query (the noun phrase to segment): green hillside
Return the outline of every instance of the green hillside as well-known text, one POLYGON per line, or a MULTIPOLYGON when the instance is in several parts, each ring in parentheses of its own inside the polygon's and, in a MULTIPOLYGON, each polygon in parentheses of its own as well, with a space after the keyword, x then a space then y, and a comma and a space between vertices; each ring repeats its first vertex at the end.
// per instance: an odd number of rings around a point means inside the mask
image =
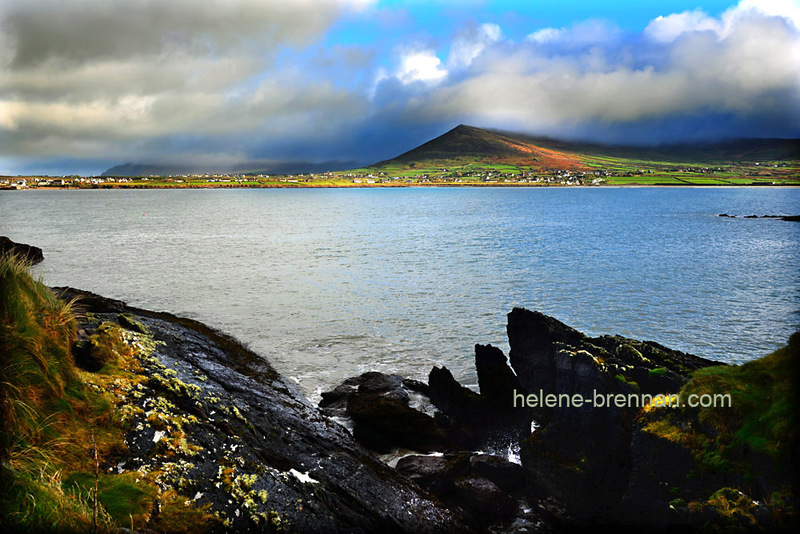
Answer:
POLYGON ((650 147, 612 146, 561 141, 545 138, 460 125, 446 133, 394 158, 351 172, 403 177, 426 175, 435 178, 448 178, 464 180, 518 177, 545 179, 548 175, 561 179, 568 174, 582 176, 582 182, 597 180, 613 184, 713 185, 770 184, 776 181, 789 185, 800 182, 800 139, 740 139, 710 144, 690 144, 650 147))

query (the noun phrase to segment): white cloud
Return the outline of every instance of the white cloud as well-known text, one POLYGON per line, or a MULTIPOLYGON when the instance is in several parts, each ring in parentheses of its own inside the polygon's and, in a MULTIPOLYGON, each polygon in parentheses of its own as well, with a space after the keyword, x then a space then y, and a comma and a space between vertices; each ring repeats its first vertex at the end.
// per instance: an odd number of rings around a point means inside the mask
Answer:
POLYGON ((754 10, 769 16, 775 16, 784 18, 791 21, 796 28, 800 29, 800 0, 742 0, 734 10, 739 11, 754 10))
POLYGON ((613 28, 604 30, 602 24, 556 30, 549 28, 532 34, 513 49, 484 49, 483 70, 464 79, 441 85, 427 95, 410 101, 408 113, 427 120, 460 121, 471 120, 479 124, 541 132, 556 132, 571 128, 587 131, 589 125, 634 125, 680 117, 701 117, 716 114, 755 125, 767 117, 781 117, 784 126, 774 121, 773 130, 785 132, 787 128, 800 129, 800 32, 787 17, 767 16, 763 10, 741 5, 717 19, 696 11, 653 20, 646 33, 651 39, 647 47, 635 48, 616 38, 613 28))
POLYGON ((527 40, 541 44, 549 42, 553 42, 559 40, 566 31, 564 29, 552 28, 544 28, 530 34, 526 37, 527 40))
POLYGON ((500 40, 502 36, 502 32, 498 24, 484 23, 477 27, 472 26, 468 27, 457 35, 452 43, 447 61, 447 66, 451 69, 456 69, 469 67, 476 58, 488 47, 500 40))
POLYGON ((672 14, 665 16, 659 16, 648 24, 644 31, 644 35, 649 38, 659 42, 666 43, 674 41, 677 37, 686 32, 707 31, 711 31, 716 34, 720 34, 723 26, 721 21, 708 15, 700 9, 692 11, 688 11, 676 14, 672 14))
POLYGON ((621 31, 615 26, 607 21, 599 19, 590 19, 578 23, 569 28, 544 28, 531 33, 526 37, 525 41, 542 45, 549 44, 557 44, 571 48, 577 48, 600 44, 608 44, 617 40, 621 31))
POLYGON ((727 37, 737 24, 751 19, 756 16, 778 17, 793 25, 796 29, 800 29, 800 0, 741 0, 739 4, 727 10, 718 18, 713 17, 698 9, 670 15, 657 17, 645 28, 644 35, 654 41, 665 43, 672 42, 680 36, 688 33, 708 31, 713 32, 720 39, 727 37))
POLYGON ((400 63, 396 72, 396 77, 404 84, 410 84, 416 82, 420 82, 433 85, 440 83, 447 77, 448 73, 447 69, 442 68, 442 62, 432 50, 421 50, 411 49, 401 52, 400 63))

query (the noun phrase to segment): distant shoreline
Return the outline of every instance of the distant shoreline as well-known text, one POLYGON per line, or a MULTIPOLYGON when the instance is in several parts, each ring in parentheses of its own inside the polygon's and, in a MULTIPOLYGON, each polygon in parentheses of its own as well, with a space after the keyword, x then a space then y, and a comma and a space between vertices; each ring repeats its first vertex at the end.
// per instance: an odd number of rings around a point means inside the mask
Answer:
POLYGON ((0 191, 48 191, 83 190, 87 191, 102 190, 174 190, 236 189, 390 189, 413 188, 582 188, 679 188, 789 188, 800 187, 800 182, 788 182, 782 183, 718 184, 695 184, 691 183, 679 184, 656 183, 652 184, 643 183, 585 184, 576 185, 564 184, 532 183, 406 183, 380 184, 314 184, 302 183, 243 185, 228 184, 188 185, 181 184, 171 185, 106 185, 95 187, 50 186, 35 187, 0 187, 0 191))

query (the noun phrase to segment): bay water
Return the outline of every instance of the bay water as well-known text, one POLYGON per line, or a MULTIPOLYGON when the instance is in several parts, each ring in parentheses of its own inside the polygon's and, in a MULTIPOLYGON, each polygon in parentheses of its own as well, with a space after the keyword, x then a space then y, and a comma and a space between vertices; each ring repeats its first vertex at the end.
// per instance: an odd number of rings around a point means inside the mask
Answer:
POLYGON ((656 341, 669 347, 735 364, 763 356, 782 345, 800 325, 800 223, 763 219, 743 219, 744 214, 800 214, 800 188, 497 188, 281 189, 0 191, 0 235, 43 248, 45 261, 32 269, 50 286, 69 285, 149 309, 166 311, 197 319, 234 336, 264 357, 314 399, 346 378, 368 370, 392 372, 424 380, 433 365, 446 365, 462 383, 475 387, 474 344, 492 343, 508 353, 504 316, 516 305, 544 312, 590 335, 615 334, 656 341), (735 214, 737 218, 718 218, 719 213, 735 214))

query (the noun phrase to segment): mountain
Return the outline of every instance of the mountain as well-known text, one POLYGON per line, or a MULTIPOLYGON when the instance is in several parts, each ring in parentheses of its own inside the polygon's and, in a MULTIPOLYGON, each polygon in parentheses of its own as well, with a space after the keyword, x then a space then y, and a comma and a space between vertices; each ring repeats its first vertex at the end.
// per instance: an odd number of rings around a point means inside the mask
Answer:
POLYGON ((443 166, 472 163, 547 166, 581 169, 586 165, 579 156, 561 148, 564 143, 525 135, 484 129, 465 125, 459 125, 446 133, 392 159, 377 163, 371 167, 378 168, 396 166, 414 167, 419 165, 430 166, 437 163, 443 166))
POLYGON ((352 168, 356 163, 352 161, 328 161, 319 163, 294 161, 282 162, 271 161, 267 162, 257 162, 241 163, 232 165, 212 167, 190 164, 129 163, 115 166, 103 172, 101 176, 129 177, 134 176, 158 176, 211 173, 275 174, 290 174, 334 171, 352 168))
POLYGON ((800 139, 737 139, 714 143, 698 143, 649 147, 617 146, 561 141, 544 137, 459 125, 446 133, 392 159, 376 163, 367 168, 374 170, 403 169, 461 166, 470 164, 494 166, 499 165, 524 166, 541 169, 587 170, 594 164, 610 158, 639 161, 674 163, 724 163, 775 161, 800 161, 800 139))

